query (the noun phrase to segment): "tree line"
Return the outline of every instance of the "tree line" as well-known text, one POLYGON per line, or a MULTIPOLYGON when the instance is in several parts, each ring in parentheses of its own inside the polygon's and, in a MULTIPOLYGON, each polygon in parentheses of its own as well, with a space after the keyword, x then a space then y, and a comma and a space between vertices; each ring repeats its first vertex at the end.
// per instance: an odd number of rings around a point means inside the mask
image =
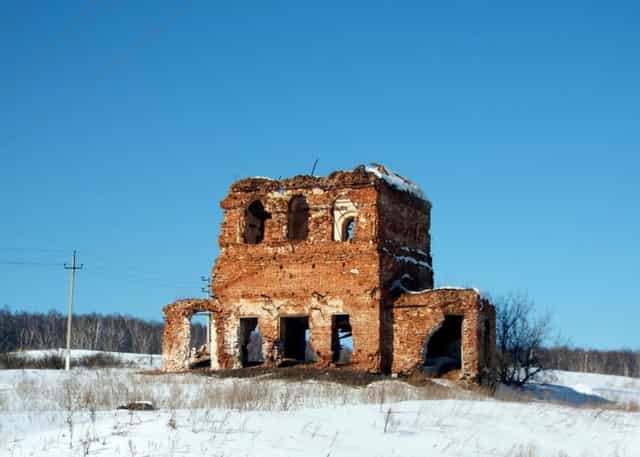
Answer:
MULTIPOLYGON (((162 343, 163 323, 145 320, 126 315, 112 314, 73 314, 71 347, 79 349, 156 354, 161 353, 162 343)), ((53 310, 46 313, 12 312, 7 308, 0 309, 0 352, 34 349, 48 349, 66 347, 66 331, 67 319, 65 315, 53 310)))
POLYGON ((572 348, 565 345, 557 347, 541 348, 539 351, 543 366, 548 369, 554 369, 578 372, 607 374, 634 377, 640 377, 640 351, 634 351, 629 349, 623 350, 608 350, 610 351, 579 348, 572 348))

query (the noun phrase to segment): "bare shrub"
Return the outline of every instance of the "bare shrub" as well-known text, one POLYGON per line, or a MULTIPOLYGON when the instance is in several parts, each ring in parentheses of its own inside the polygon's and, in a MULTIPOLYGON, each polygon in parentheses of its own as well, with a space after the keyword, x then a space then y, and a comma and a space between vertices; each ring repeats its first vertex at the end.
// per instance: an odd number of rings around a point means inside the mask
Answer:
POLYGON ((89 368, 120 368, 129 366, 129 364, 112 354, 104 353, 97 353, 91 355, 85 356, 78 359, 73 365, 74 366, 89 368))
POLYGON ((175 411, 173 411, 171 416, 167 424, 168 427, 175 430, 176 428, 177 430, 177 424, 175 415, 175 411))
POLYGON ((79 376, 73 372, 69 375, 60 372, 58 382, 53 383, 38 375, 25 371, 12 393, 12 408, 19 408, 25 411, 42 410, 60 410, 86 413, 88 419, 98 411, 115 409, 120 405, 149 400, 156 408, 169 410, 188 409, 223 409, 239 411, 266 410, 294 410, 306 407, 323 407, 329 405, 368 404, 384 404, 390 402, 425 399, 455 398, 458 394, 448 389, 436 388, 431 385, 413 386, 401 381, 380 381, 361 387, 321 381, 305 382, 256 378, 251 380, 237 379, 221 379, 190 374, 162 375, 142 374, 127 370, 99 369, 91 372, 90 376, 79 376))
POLYGON ((393 412, 391 408, 392 407, 389 407, 385 414, 384 425, 384 433, 388 433, 393 425, 393 412))
POLYGON ((526 296, 511 295, 492 300, 496 307, 496 343, 498 378, 500 382, 509 385, 522 386, 532 380, 544 370, 543 362, 541 356, 543 346, 550 336, 551 328, 550 316, 535 317, 534 304, 526 296))

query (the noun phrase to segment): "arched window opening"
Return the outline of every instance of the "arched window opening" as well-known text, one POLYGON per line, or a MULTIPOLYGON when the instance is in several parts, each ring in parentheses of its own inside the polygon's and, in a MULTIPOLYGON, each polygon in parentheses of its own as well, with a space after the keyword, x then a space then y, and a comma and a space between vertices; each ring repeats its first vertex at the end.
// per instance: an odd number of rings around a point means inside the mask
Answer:
POLYGON ((339 198, 334 202, 333 211, 334 226, 333 231, 333 239, 336 241, 352 241, 355 237, 355 231, 358 212, 353 202, 345 198, 339 198))
POLYGON ((210 344, 211 320, 208 312, 196 312, 189 320, 189 368, 209 367, 211 363, 210 344))
POLYGON ((265 210, 263 205, 258 199, 249 205, 245 212, 244 241, 249 244, 258 244, 264 239, 264 221, 271 218, 271 214, 265 210))
POLYGON ((427 374, 433 376, 441 376, 453 370, 457 370, 461 369, 462 363, 462 332, 463 316, 459 315, 446 315, 443 323, 431 336, 426 343, 423 371, 427 374))
POLYGON ((289 205, 287 239, 291 241, 298 241, 305 240, 308 235, 309 207, 305 198, 306 197, 300 195, 292 198, 289 205))
POLYGON ((351 217, 346 220, 343 225, 342 233, 342 237, 341 241, 352 241, 355 236, 355 229, 356 223, 355 218, 351 217))

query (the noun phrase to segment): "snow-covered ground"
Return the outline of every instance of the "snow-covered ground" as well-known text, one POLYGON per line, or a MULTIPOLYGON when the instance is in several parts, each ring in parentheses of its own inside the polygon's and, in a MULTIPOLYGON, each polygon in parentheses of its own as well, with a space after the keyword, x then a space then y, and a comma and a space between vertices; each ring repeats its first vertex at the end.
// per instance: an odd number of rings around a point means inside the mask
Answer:
MULTIPOLYGON (((548 385, 551 389, 555 386, 567 388, 570 396, 576 397, 583 396, 597 398, 612 402, 626 404, 634 402, 640 405, 640 378, 632 378, 621 376, 605 375, 589 373, 583 373, 554 370, 543 374, 536 387, 544 389, 548 385)), ((638 454, 640 457, 640 449, 638 454)))
MULTIPOLYGON (((506 401, 454 389, 448 390, 414 387, 399 381, 380 381, 365 387, 354 387, 319 381, 296 382, 261 378, 241 379, 224 379, 194 374, 148 375, 133 369, 75 369, 68 373, 56 370, 0 370, 0 456, 256 456, 322 456, 469 456, 557 457, 564 456, 630 457, 640 455, 640 413, 613 408, 611 403, 579 407, 540 400, 506 401), (152 401, 159 409, 155 411, 121 411, 116 406, 135 400, 152 401)), ((640 401, 640 379, 561 372, 553 372, 552 377, 533 389, 557 389, 575 392, 566 399, 583 403, 584 395, 613 400, 640 401)))
MULTIPOLYGON (((157 369, 161 368, 162 362, 162 356, 158 354, 150 354, 128 353, 73 349, 70 352, 70 358, 72 362, 77 361, 83 358, 101 354, 113 357, 125 365, 137 368, 148 369, 157 369)), ((62 358, 66 357, 66 350, 61 348, 56 349, 32 350, 9 353, 18 357, 32 359, 36 360, 52 356, 57 356, 62 358)))

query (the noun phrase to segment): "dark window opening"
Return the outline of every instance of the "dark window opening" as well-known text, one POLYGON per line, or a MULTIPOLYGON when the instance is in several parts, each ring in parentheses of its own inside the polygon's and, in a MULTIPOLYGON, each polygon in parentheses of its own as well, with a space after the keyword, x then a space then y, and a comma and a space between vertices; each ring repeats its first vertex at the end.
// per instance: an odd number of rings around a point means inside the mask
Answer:
POLYGON ((189 353, 189 368, 195 368, 210 366, 209 337, 209 315, 205 313, 196 313, 191 317, 190 324, 189 353))
POLYGON ((345 222, 342 229, 342 241, 351 241, 354 239, 355 235, 355 229, 356 225, 355 218, 350 218, 345 221, 345 222))
POLYGON ((426 345, 424 366, 423 369, 427 374, 434 376, 441 376, 448 372, 461 369, 462 359, 462 330, 463 316, 455 315, 446 315, 443 323, 429 339, 426 345))
POLYGON ((349 320, 349 314, 332 315, 332 361, 337 365, 345 365, 351 363, 351 357, 354 347, 353 345, 352 330, 349 320))
POLYGON ((249 205, 245 212, 244 241, 249 244, 258 244, 264 239, 264 225, 266 220, 271 218, 271 214, 265 210, 263 205, 258 199, 249 205))
POLYGON ((262 336, 259 331, 258 322, 258 318, 241 318, 239 327, 240 359, 243 367, 255 366, 263 363, 264 361, 262 350, 262 336))
POLYGON ((280 323, 280 337, 282 345, 283 357, 280 365, 283 366, 303 363, 314 362, 316 357, 309 344, 310 336, 308 316, 300 317, 282 317, 280 323))
POLYGON ((485 318, 483 328, 484 333, 483 336, 483 348, 482 348, 484 355, 484 359, 485 367, 489 367, 491 364, 491 358, 490 341, 491 337, 490 328, 490 323, 488 319, 485 318))
POLYGON ((287 239, 291 241, 296 241, 305 240, 308 235, 309 207, 304 196, 296 196, 291 199, 289 206, 287 234, 287 239))

